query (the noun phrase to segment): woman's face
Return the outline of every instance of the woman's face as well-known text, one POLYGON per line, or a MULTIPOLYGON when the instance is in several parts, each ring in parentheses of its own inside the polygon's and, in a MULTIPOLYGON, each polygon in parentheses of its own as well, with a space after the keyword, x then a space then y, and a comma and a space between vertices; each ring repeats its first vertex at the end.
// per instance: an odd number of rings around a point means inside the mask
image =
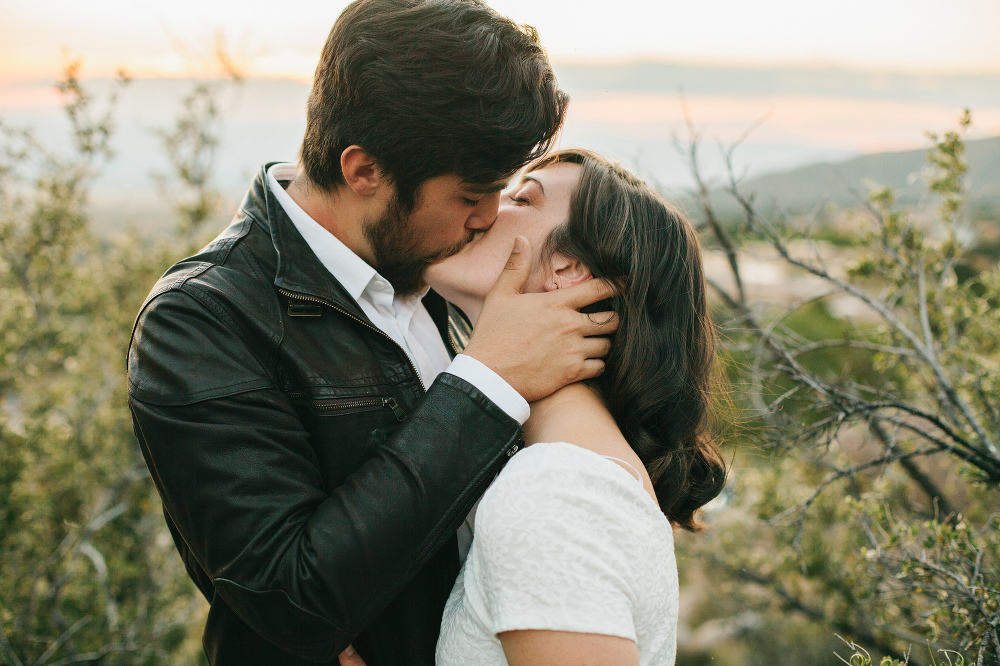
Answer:
POLYGON ((458 306, 475 321, 487 294, 503 271, 517 235, 529 238, 532 256, 532 268, 524 292, 542 292, 552 276, 552 265, 542 265, 540 254, 545 241, 551 232, 568 221, 570 198, 580 178, 582 166, 563 162, 525 174, 502 194, 496 221, 488 230, 475 232, 474 239, 456 254, 427 268, 425 277, 429 285, 447 300, 458 306))

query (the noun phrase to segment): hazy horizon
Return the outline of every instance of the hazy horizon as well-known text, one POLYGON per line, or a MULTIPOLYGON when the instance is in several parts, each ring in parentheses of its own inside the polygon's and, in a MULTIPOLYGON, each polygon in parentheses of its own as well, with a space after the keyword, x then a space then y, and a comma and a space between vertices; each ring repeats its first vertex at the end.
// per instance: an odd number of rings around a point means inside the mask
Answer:
MULTIPOLYGON (((587 65, 555 61, 556 74, 572 100, 560 145, 592 148, 617 159, 667 191, 690 187, 690 177, 673 139, 686 137, 684 104, 704 138, 702 157, 708 175, 718 175, 723 167, 718 147, 738 140, 754 123, 760 123, 735 153, 737 168, 752 177, 820 162, 838 161, 868 153, 926 148, 926 132, 953 130, 964 107, 972 107, 975 124, 970 139, 1000 135, 1000 75, 966 74, 945 75, 835 68, 716 66, 645 59, 618 64, 606 63, 587 65)), ((150 173, 166 171, 167 164, 154 130, 170 126, 192 81, 178 76, 135 79, 120 98, 118 130, 113 143, 117 154, 93 189, 93 203, 114 218, 116 225, 148 216, 151 210, 163 207, 150 173)), ((294 160, 303 130, 308 83, 295 79, 252 76, 222 96, 222 139, 214 173, 220 188, 230 200, 238 198, 262 162, 294 160)), ((10 125, 35 127, 40 138, 51 146, 69 145, 58 93, 51 87, 57 72, 50 79, 0 83, 0 119, 10 125)), ((86 65, 81 73, 94 91, 106 90, 111 80, 87 78, 86 65)))

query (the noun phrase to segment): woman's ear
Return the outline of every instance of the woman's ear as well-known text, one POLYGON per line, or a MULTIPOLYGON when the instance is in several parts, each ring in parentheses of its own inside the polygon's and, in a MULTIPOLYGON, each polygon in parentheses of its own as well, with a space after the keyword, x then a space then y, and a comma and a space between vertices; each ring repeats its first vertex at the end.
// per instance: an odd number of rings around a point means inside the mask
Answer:
POLYGON ((546 291, 553 291, 557 289, 564 289, 588 280, 592 278, 591 270, 578 260, 566 257, 556 252, 551 259, 551 276, 544 286, 546 291))

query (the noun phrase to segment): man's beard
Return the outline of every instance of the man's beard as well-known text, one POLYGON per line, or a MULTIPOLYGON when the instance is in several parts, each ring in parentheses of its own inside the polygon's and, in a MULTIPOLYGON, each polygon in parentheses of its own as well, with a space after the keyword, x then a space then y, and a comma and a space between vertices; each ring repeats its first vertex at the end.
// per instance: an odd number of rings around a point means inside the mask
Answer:
POLYGON ((376 220, 364 226, 364 235, 372 248, 376 271, 392 285, 396 296, 410 296, 424 289, 423 273, 428 266, 457 253, 472 239, 474 233, 470 230, 467 238, 440 250, 430 253, 422 253, 417 247, 420 239, 410 220, 411 211, 404 208, 397 197, 393 196, 382 215, 376 220))

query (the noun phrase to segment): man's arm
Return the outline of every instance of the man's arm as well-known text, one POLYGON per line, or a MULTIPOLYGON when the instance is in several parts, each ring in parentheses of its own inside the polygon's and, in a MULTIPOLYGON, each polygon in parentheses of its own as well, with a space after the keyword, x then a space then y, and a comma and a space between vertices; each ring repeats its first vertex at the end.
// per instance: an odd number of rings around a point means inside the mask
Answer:
POLYGON ((229 606, 259 634, 293 654, 312 660, 331 660, 387 606, 454 531, 468 507, 507 458, 521 433, 517 423, 465 381, 443 373, 393 436, 337 490, 325 492, 314 451, 288 398, 272 384, 263 364, 255 362, 238 336, 195 299, 178 291, 159 295, 140 317, 137 341, 130 354, 130 380, 151 368, 164 386, 183 385, 183 377, 171 377, 170 372, 226 372, 233 387, 231 394, 207 397, 176 395, 160 400, 132 385, 130 401, 137 436, 167 511, 190 550, 229 606), (227 349, 223 354, 203 354, 202 349, 227 349))

